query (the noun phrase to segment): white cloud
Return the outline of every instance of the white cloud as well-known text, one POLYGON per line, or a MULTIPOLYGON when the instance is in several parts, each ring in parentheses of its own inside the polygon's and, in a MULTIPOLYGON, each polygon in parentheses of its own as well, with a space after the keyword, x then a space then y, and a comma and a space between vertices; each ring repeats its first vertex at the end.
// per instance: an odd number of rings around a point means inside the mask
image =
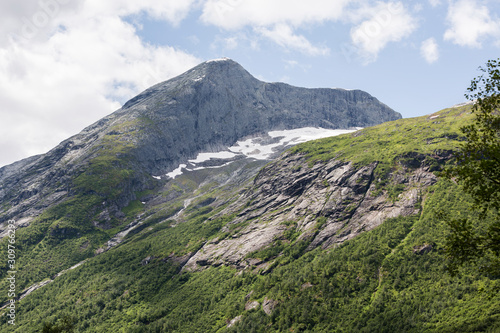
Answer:
POLYGON ((285 24, 277 24, 273 29, 261 28, 256 29, 263 35, 273 41, 279 45, 288 49, 292 49, 311 56, 328 55, 329 49, 325 47, 318 47, 314 46, 303 36, 294 34, 294 33, 291 27, 285 24))
MULTIPOLYGON (((300 26, 311 23, 320 23, 326 21, 336 21, 343 17, 345 7, 354 0, 312 0, 308 1, 298 0, 208 0, 204 3, 201 21, 228 30, 234 31, 249 26, 261 35, 269 39, 288 50, 295 50, 306 54, 315 56, 329 54, 329 49, 325 47, 315 46, 305 37, 294 32, 300 26)), ((258 42, 253 41, 254 46, 258 42)))
MULTIPOLYGON (((292 50, 314 56, 330 54, 330 50, 327 46, 315 45, 305 36, 297 32, 304 28, 310 28, 311 24, 321 24, 334 22, 357 25, 351 31, 352 42, 357 54, 361 56, 365 62, 374 61, 381 50, 390 42, 398 42, 412 33, 417 27, 417 21, 410 13, 410 9, 406 9, 400 1, 391 1, 385 2, 373 0, 311 0, 307 1, 299 0, 205 0, 202 4, 202 22, 230 31, 237 31, 250 26, 255 32, 288 50, 292 50)), ((420 12, 423 7, 420 3, 413 7, 413 12, 420 12)))
POLYGON ((361 57, 368 63, 376 60, 379 52, 390 42, 398 42, 407 37, 417 28, 417 21, 406 9, 401 2, 390 2, 384 3, 380 2, 374 7, 367 6, 359 11, 358 15, 367 17, 363 22, 355 27, 351 31, 351 38, 361 57))
POLYGON ((220 34, 213 36, 214 39, 210 45, 210 49, 212 50, 212 54, 217 58, 225 57, 228 51, 233 51, 235 50, 240 51, 244 48, 248 50, 249 45, 251 48, 252 38, 253 36, 244 31, 241 31, 236 33, 231 33, 230 35, 220 34))
POLYGON ((82 4, 81 0, 77 1, 59 0, 27 0, 23 1, 4 1, 0 2, 0 37, 0 47, 8 45, 9 41, 13 39, 17 41, 38 41, 46 39, 48 34, 52 33, 56 25, 56 19, 74 11, 82 4))
POLYGON ((199 63, 198 58, 169 46, 157 47, 144 43, 138 36, 134 27, 123 20, 119 15, 129 15, 143 11, 176 25, 187 11, 186 5, 180 5, 173 1, 162 2, 156 12, 153 1, 145 1, 141 7, 133 1, 108 1, 86 0, 66 8, 62 0, 46 0, 53 4, 57 1, 61 8, 52 7, 57 14, 50 15, 34 2, 34 6, 20 6, 16 12, 2 12, 1 17, 18 24, 1 25, 3 30, 11 33, 10 38, 0 41, 0 141, 1 156, 0 166, 18 159, 46 151, 86 126, 117 109, 122 102, 155 83, 172 77, 199 63), (18 17, 32 18, 38 13, 44 12, 49 20, 32 25, 39 30, 29 32, 18 17))
POLYGON ((186 0, 182 1, 172 0, 161 1, 145 0, 139 2, 132 0, 112 0, 108 1, 92 0, 25 0, 21 1, 0 1, 0 32, 0 46, 5 44, 10 36, 17 40, 43 40, 53 33, 53 29, 71 14, 79 13, 72 16, 74 25, 87 19, 108 16, 123 17, 143 12, 156 19, 166 20, 175 25, 185 18, 189 11, 194 5, 195 0, 186 0))
POLYGON ((246 26, 251 26, 268 27, 277 24, 288 24, 296 26, 308 23, 320 22, 328 20, 338 20, 343 16, 345 6, 353 0, 311 0, 307 1, 299 0, 207 0, 203 7, 202 21, 228 30, 235 29, 239 29, 246 26))
MULTIPOLYGON (((92 15, 110 15, 122 17, 143 12, 156 19, 165 20, 175 24, 177 24, 184 19, 193 6, 195 2, 194 0, 185 0, 181 1, 175 0, 164 0, 160 1, 154 0, 143 0, 139 1, 133 0, 113 0, 109 1, 95 0, 85 0, 86 13, 92 15)), ((44 0, 48 2, 53 0, 44 0)), ((66 2, 70 0, 62 0, 66 2)))
POLYGON ((421 54, 428 63, 432 63, 436 62, 439 58, 439 49, 435 39, 434 38, 430 38, 422 42, 421 49, 421 54))
POLYGON ((500 24, 497 18, 492 18, 488 8, 484 5, 480 5, 476 0, 462 0, 450 3, 448 11, 447 20, 450 27, 445 33, 444 39, 461 46, 476 47, 481 47, 481 40, 492 36, 498 42, 500 38, 500 24))

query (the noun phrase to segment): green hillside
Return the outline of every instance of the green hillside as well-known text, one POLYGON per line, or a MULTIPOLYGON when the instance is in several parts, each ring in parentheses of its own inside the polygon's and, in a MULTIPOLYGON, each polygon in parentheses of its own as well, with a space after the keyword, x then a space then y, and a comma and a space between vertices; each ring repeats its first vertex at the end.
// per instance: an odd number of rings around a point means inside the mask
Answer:
POLYGON ((403 156, 415 155, 419 154, 431 156, 439 151, 452 150, 456 149, 462 140, 459 128, 466 124, 472 119, 471 106, 446 109, 427 116, 403 119, 364 129, 353 134, 313 141, 296 146, 291 150, 297 153, 306 154, 312 162, 320 160, 329 160, 333 158, 348 160, 360 164, 368 164, 374 162, 392 163, 403 156))
MULTIPOLYGON (((84 239, 52 232, 58 226, 72 225, 77 218, 74 214, 88 215, 86 202, 67 202, 63 214, 55 209, 45 213, 28 227, 18 230, 17 237, 25 241, 20 253, 19 287, 23 288, 48 278, 55 280, 17 302, 15 327, 9 325, 5 309, 0 317, 0 331, 9 332, 224 332, 500 332, 500 280, 479 274, 474 268, 462 268, 457 277, 448 274, 445 244, 449 232, 446 223, 437 217, 439 211, 445 210, 450 218, 495 219, 499 215, 475 216, 471 209, 472 201, 454 182, 441 178, 422 193, 418 214, 388 219, 381 225, 337 246, 305 251, 311 239, 303 238, 292 220, 287 224, 282 237, 274 242, 274 246, 253 253, 249 258, 257 258, 267 265, 263 268, 256 265, 244 270, 222 265, 193 272, 182 271, 182 257, 198 250, 209 241, 235 237, 244 226, 230 223, 242 210, 226 214, 221 213, 235 201, 234 194, 251 188, 251 183, 230 187, 204 183, 198 178, 210 175, 194 173, 180 177, 165 187, 141 194, 123 212, 128 223, 140 216, 149 216, 142 225, 126 236, 124 243, 96 256, 97 244, 103 244, 112 232, 90 227, 84 239), (169 199, 152 208, 145 208, 139 198, 154 194, 169 199), (190 197, 184 221, 177 224, 172 218, 190 197), (87 258, 86 263, 55 278, 56 273, 87 258), (212 197, 226 198, 225 203, 215 208, 207 204, 212 197)), ((376 162, 377 189, 395 201, 403 188, 387 180, 391 174, 412 170, 423 166, 439 175, 462 140, 459 128, 472 120, 469 106, 447 109, 429 116, 400 120, 365 129, 354 133, 307 143, 291 148, 294 154, 307 156, 310 169, 335 158, 362 166, 376 162)), ((7 247, 5 240, 0 243, 3 252, 7 247)), ((319 218, 315 229, 323 227, 319 218)))

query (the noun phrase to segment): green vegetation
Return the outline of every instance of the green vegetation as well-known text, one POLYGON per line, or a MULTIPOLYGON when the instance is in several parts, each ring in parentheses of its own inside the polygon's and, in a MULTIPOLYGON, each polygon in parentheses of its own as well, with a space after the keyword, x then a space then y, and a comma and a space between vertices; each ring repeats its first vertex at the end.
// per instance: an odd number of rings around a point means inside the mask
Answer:
POLYGON ((457 163, 450 173, 457 177, 467 192, 472 194, 476 204, 485 210, 489 208, 500 209, 500 59, 487 61, 486 68, 479 68, 485 73, 472 81, 467 97, 472 101, 476 101, 473 107, 475 117, 473 123, 460 128, 466 138, 466 142, 461 146, 457 155, 457 163))
MULTIPOLYGON (((109 134, 86 171, 73 181, 80 191, 74 198, 46 211, 27 228, 18 230, 19 256, 18 289, 46 279, 84 259, 84 264, 63 274, 17 303, 15 327, 9 326, 7 316, 0 314, 0 331, 13 332, 63 331, 88 332, 425 332, 500 332, 500 279, 489 272, 478 271, 475 266, 457 266, 458 277, 449 276, 449 240, 455 235, 446 222, 465 219, 473 225, 493 225, 499 215, 471 211, 475 200, 452 181, 443 178, 422 192, 419 214, 386 220, 382 225, 336 247, 306 251, 313 238, 300 236, 300 220, 287 220, 280 226, 284 232, 275 239, 272 245, 249 254, 246 259, 254 258, 263 262, 262 266, 241 270, 223 265, 217 267, 205 266, 198 272, 182 271, 183 264, 207 242, 215 242, 238 235, 251 221, 235 222, 240 211, 223 216, 222 211, 236 199, 215 183, 206 182, 203 173, 179 177, 160 191, 134 193, 137 199, 120 210, 125 217, 108 221, 114 233, 122 225, 143 214, 142 224, 128 234, 119 246, 96 256, 95 251, 109 239, 110 234, 94 225, 104 198, 111 200, 135 189, 126 188, 130 179, 137 176, 127 171, 134 162, 127 153, 134 140, 115 140, 114 134, 109 134), (141 203, 142 198, 153 194, 168 200, 152 208, 141 203), (264 300, 272 300, 275 306, 270 315, 261 308, 264 300), (259 302, 259 307, 245 311, 248 302, 259 302), (228 329, 228 323, 239 315, 241 319, 228 329), (175 221, 171 218, 181 210, 183 218, 175 221), (447 219, 437 219, 444 207, 447 219), (215 199, 224 203, 219 206, 210 205, 215 199)), ((395 181, 394 174, 403 177, 410 170, 423 165, 430 171, 440 171, 464 139, 458 130, 473 118, 469 106, 444 110, 431 116, 396 121, 351 134, 303 144, 292 149, 297 153, 305 154, 311 164, 336 158, 362 166, 375 163, 374 177, 373 182, 377 192, 394 202, 407 187, 395 181)), ((310 230, 314 235, 331 223, 326 216, 313 216, 316 223, 310 230)), ((138 127, 130 124, 116 131, 133 133, 138 127)), ((477 261, 479 266, 492 263, 484 258, 477 261)), ((6 289, 6 279, 1 279, 0 288, 6 289)), ((355 207, 347 204, 346 213, 355 207)))
POLYGON ((42 329, 42 333, 53 333, 70 332, 74 332, 74 325, 73 320, 70 316, 66 316, 60 320, 58 324, 53 324, 45 322, 44 323, 42 329))
POLYGON ((129 205, 122 209, 122 211, 127 217, 131 218, 135 216, 139 213, 143 211, 143 205, 140 200, 134 200, 130 202, 129 205))
MULTIPOLYGON (((100 226, 99 215, 106 207, 103 203, 111 203, 130 189, 130 181, 135 176, 131 166, 133 160, 129 155, 130 149, 134 148, 134 138, 140 131, 141 122, 133 121, 114 126, 109 133, 102 138, 99 145, 95 146, 92 157, 86 166, 85 171, 73 179, 74 195, 70 196, 63 202, 44 211, 40 216, 36 217, 28 228, 22 228, 16 231, 16 262, 17 266, 16 287, 18 292, 34 283, 47 279, 81 261, 95 255, 95 251, 105 243, 112 235, 121 230, 121 226, 127 223, 127 219, 132 220, 142 209, 140 202, 134 201, 124 208, 125 218, 109 217, 104 226, 100 226)), ((7 273, 7 269, 3 269, 0 273, 0 288, 7 287, 7 281, 3 278, 7 273)), ((0 243, 2 249, 7 248, 5 238, 0 243)), ((7 296, 2 294, 0 298, 0 302, 5 301, 7 296)), ((2 268, 6 267, 6 263, 2 263, 2 268)))
POLYGON ((480 270, 486 272, 492 276, 500 279, 500 132, 500 59, 487 61, 486 68, 479 68, 484 74, 472 80, 466 96, 474 102, 473 111, 475 116, 473 122, 460 128, 466 139, 456 154, 456 163, 447 169, 447 176, 451 179, 456 179, 466 193, 470 194, 474 202, 474 206, 470 213, 457 218, 452 217, 443 210, 438 213, 439 217, 449 225, 451 232, 448 238, 447 249, 448 255, 451 262, 450 269, 455 274, 457 267, 466 263, 473 264, 480 270), (476 211, 481 215, 478 219, 476 211))
MULTIPOLYGON (((460 134, 460 127, 467 123, 472 117, 470 107, 449 108, 432 115, 408 119, 403 119, 368 128, 349 134, 308 142, 295 146, 291 150, 296 153, 305 154, 312 165, 317 161, 327 161, 335 158, 346 161, 350 161, 358 165, 366 165, 376 162, 394 166, 398 163, 410 166, 419 158, 429 156, 428 163, 432 164, 432 157, 436 152, 454 150, 458 148, 463 138, 460 134)), ((391 172, 386 166, 384 172, 391 172)))
POLYGON ((89 163, 84 172, 74 179, 74 184, 76 188, 84 193, 91 193, 100 195, 110 200, 117 198, 124 191, 123 186, 128 184, 130 179, 134 176, 134 172, 130 167, 131 157, 127 155, 134 146, 133 141, 129 136, 111 134, 107 134, 102 140, 100 144, 95 147, 95 156, 89 163))
POLYGON ((434 211, 445 201, 452 215, 459 215, 468 209, 463 206, 471 200, 456 194, 458 188, 450 182, 442 181, 432 188, 425 208, 420 216, 388 220, 375 230, 363 234, 326 254, 318 250, 306 254, 287 265, 279 267, 253 285, 252 298, 261 300, 264 296, 279 301, 278 306, 270 317, 262 311, 245 312, 240 323, 227 331, 234 332, 286 332, 290 331, 313 332, 473 332, 477 331, 494 332, 500 330, 500 304, 498 296, 488 296, 487 292, 499 287, 499 282, 464 271, 460 278, 453 278, 446 274, 446 260, 443 246, 446 240, 447 226, 434 219, 434 211))
MULTIPOLYGON (((63 270, 85 259, 94 255, 94 251, 108 239, 107 234, 90 223, 95 213, 94 207, 100 202, 99 197, 90 196, 79 196, 47 210, 39 217, 33 221, 29 228, 22 228, 16 231, 16 241, 17 253, 16 260, 17 264, 16 287, 20 290, 32 284, 53 276, 63 270)), ((8 282, 4 278, 7 273, 6 267, 0 271, 0 288, 6 288, 8 282)), ((7 239, 3 239, 0 243, 1 249, 7 249, 7 239)), ((7 295, 0 295, 0 302, 5 302, 7 295)))
POLYGON ((261 275, 248 271, 241 273, 230 267, 212 267, 200 272, 179 274, 179 263, 172 259, 172 253, 179 255, 186 253, 185 244, 193 244, 194 238, 205 239, 226 222, 213 221, 217 228, 206 226, 199 216, 173 228, 164 223, 154 226, 153 230, 137 234, 120 247, 88 260, 84 265, 62 276, 49 285, 36 291, 18 304, 18 321, 15 328, 8 327, 6 316, 0 318, 0 328, 15 332, 28 332, 42 330, 43 322, 56 326, 64 324, 64 318, 71 316, 75 332, 289 332, 497 332, 500 328, 500 303, 497 295, 492 296, 491 291, 500 288, 499 281, 464 270, 459 278, 453 278, 447 274, 444 246, 448 232, 447 226, 434 218, 436 210, 446 203, 451 215, 458 216, 466 211, 471 199, 460 194, 455 184, 444 180, 430 188, 421 216, 391 219, 379 227, 326 252, 318 249, 310 252, 287 253, 286 249, 303 249, 301 242, 290 248, 281 240, 282 252, 270 273, 261 275), (264 297, 278 302, 271 316, 265 314, 261 307, 245 312, 245 303, 255 300, 262 305, 264 297), (242 315, 241 321, 231 328, 226 327, 229 320, 242 315), (147 264, 142 260, 148 257, 153 259, 147 264))

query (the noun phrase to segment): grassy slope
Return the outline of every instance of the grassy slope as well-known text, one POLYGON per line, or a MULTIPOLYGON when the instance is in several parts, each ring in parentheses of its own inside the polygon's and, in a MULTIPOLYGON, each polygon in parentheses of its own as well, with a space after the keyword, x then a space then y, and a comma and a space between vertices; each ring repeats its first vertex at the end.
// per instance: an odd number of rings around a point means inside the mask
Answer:
POLYGON ((321 160, 326 161, 334 158, 338 158, 351 161, 357 164, 365 165, 375 161, 387 163, 394 162, 409 152, 414 153, 432 155, 437 151, 452 150, 458 146, 460 138, 459 133, 459 128, 472 118, 470 106, 446 109, 432 115, 415 118, 403 119, 364 129, 360 131, 345 135, 308 142, 294 147, 291 151, 307 154, 311 162, 321 160))
MULTIPOLYGON (((111 133, 122 133, 122 135, 108 134, 94 147, 91 153, 92 158, 87 163, 85 171, 72 180, 72 195, 64 202, 48 209, 34 220, 29 227, 18 229, 16 233, 16 243, 17 248, 16 259, 17 270, 16 283, 17 290, 22 290, 32 284, 49 278, 84 259, 94 255, 94 251, 109 239, 113 232, 94 227, 93 222, 101 211, 103 201, 111 201, 126 191, 121 184, 125 184, 134 176, 132 171, 127 169, 130 160, 127 155, 132 146, 133 138, 139 133, 141 126, 139 120, 120 124, 111 128, 111 133)), ((4 290, 8 284, 5 278, 7 269, 1 269, 0 274, 0 290, 4 290)), ((109 222, 114 228, 130 222, 126 219, 121 219, 114 218, 109 222)), ((1 250, 6 249, 6 238, 0 241, 1 250)), ((6 301, 8 295, 0 295, 0 304, 6 301)))
MULTIPOLYGON (((236 271, 226 267, 211 268, 199 273, 178 274, 178 264, 166 258, 173 253, 180 255, 197 249, 203 241, 217 235, 226 219, 204 222, 213 212, 193 209, 190 220, 171 229, 169 222, 149 225, 118 248, 91 259, 84 265, 60 277, 53 283, 35 292, 18 304, 16 329, 7 326, 7 316, 0 317, 0 331, 30 332, 40 330, 44 320, 56 324, 65 316, 73 317, 77 331, 102 332, 214 332, 218 331, 257 332, 303 331, 316 332, 494 332, 500 330, 500 299, 491 291, 499 287, 499 283, 466 271, 461 277, 453 278, 445 272, 445 259, 442 248, 447 228, 433 217, 435 210, 445 206, 452 215, 468 214, 469 199, 453 184, 441 180, 428 193, 420 216, 389 220, 381 226, 329 251, 314 250, 301 256, 289 247, 275 262, 276 268, 267 275, 236 271), (279 302, 272 316, 267 316, 261 309, 244 311, 245 302, 255 300, 261 303, 267 297, 279 302), (227 321, 243 314, 240 324, 226 330, 227 321), (429 252, 420 254, 414 250, 426 245, 433 246, 429 252), (142 260, 149 256, 154 257, 148 265, 141 265, 142 260)), ((358 134, 323 140, 298 146, 295 150, 309 155, 312 162, 339 156, 363 164, 376 160, 394 169, 405 155, 417 148, 422 153, 453 149, 458 142, 444 138, 457 138, 457 130, 463 119, 470 117, 463 108, 442 111, 440 119, 426 117, 402 120, 367 129, 358 134)))

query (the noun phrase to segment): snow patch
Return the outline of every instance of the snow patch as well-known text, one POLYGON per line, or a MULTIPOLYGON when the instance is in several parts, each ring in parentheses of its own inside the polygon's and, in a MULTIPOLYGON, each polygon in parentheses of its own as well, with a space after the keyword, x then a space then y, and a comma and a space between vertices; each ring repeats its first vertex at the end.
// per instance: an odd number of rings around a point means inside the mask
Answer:
POLYGON ((185 164, 180 164, 178 168, 169 173, 165 174, 169 177, 172 178, 178 177, 176 176, 182 175, 183 171, 181 170, 184 169, 188 166, 185 164))
POLYGON ((185 169, 189 171, 194 171, 206 169, 215 169, 224 167, 232 163, 232 161, 230 162, 228 162, 221 165, 213 166, 200 167, 189 169, 185 169))
POLYGON ((208 161, 211 159, 228 159, 232 158, 236 156, 236 154, 231 152, 225 151, 220 151, 222 152, 210 153, 199 153, 196 159, 190 160, 188 161, 191 163, 197 164, 208 161))
MULTIPOLYGON (((272 131, 265 135, 249 138, 245 140, 239 141, 233 146, 224 151, 199 153, 195 159, 188 160, 188 164, 182 164, 177 168, 171 172, 165 175, 173 179, 183 174, 184 171, 194 171, 198 170, 220 168, 228 165, 238 159, 245 158, 250 158, 260 160, 270 160, 278 153, 291 146, 309 141, 353 132, 363 128, 357 127, 355 130, 351 129, 329 129, 310 127, 290 130, 272 131)), ((162 179, 158 176, 152 176, 156 179, 162 179)))
POLYGON ((272 131, 268 133, 269 137, 272 138, 271 143, 265 144, 265 138, 261 137, 248 139, 244 141, 240 141, 234 146, 229 148, 230 151, 237 153, 243 154, 249 157, 261 160, 271 159, 273 154, 274 154, 278 151, 280 147, 286 147, 314 140, 353 132, 354 130, 337 130, 309 127, 299 129, 276 131, 272 131))

